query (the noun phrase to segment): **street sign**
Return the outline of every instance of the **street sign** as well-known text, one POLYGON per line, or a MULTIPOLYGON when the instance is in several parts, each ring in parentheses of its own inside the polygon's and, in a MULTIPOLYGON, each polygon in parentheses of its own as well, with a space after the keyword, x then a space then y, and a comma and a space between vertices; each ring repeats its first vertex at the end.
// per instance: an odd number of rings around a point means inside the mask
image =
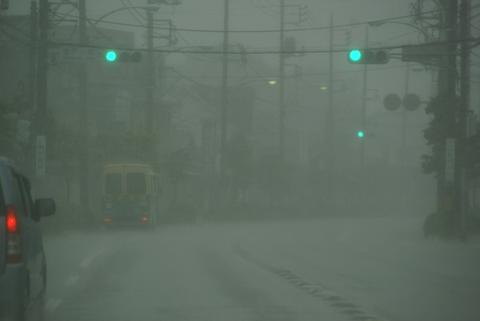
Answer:
POLYGON ((390 111, 394 111, 400 108, 400 107, 402 103, 400 96, 396 94, 392 93, 387 95, 386 95, 383 102, 386 109, 390 111))
POLYGON ((445 148, 445 182, 448 183, 453 183, 455 179, 455 148, 456 143, 455 139, 451 138, 447 138, 449 139, 446 139, 445 148))
POLYGON ((44 177, 46 173, 46 147, 47 149, 46 142, 47 144, 45 136, 37 136, 36 139, 36 143, 35 164, 35 168, 36 176, 39 177, 44 177))

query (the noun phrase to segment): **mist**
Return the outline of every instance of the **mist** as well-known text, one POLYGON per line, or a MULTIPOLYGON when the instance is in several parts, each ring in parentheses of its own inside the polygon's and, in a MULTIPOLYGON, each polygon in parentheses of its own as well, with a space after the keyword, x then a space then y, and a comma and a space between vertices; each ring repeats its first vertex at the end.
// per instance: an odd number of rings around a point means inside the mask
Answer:
MULTIPOLYGON (((19 209, 20 232, 26 251, 18 265, 0 261, 0 320, 182 320, 478 320, 480 313, 476 299, 480 295, 479 258, 480 207, 479 190, 480 138, 479 113, 479 0, 404 1, 226 0, 12 1, 0 1, 0 206, 1 213, 0 235, 8 235, 9 208, 19 209), (55 216, 38 218, 44 200, 55 202, 55 216), (1 167, 15 177, 14 184, 1 167), (39 293, 23 296, 10 293, 39 293)), ((0 252, 13 248, 8 237, 0 242, 0 252)))

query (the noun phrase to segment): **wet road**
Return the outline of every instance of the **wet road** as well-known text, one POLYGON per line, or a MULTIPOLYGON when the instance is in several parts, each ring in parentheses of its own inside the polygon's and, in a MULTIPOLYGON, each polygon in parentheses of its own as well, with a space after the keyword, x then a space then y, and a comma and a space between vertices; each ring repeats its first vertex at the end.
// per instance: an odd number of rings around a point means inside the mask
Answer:
POLYGON ((352 229, 352 222, 314 222, 228 224, 164 227, 151 231, 132 230, 84 232, 46 238, 45 243, 49 266, 49 286, 46 310, 48 321, 157 320, 180 321, 239 321, 326 320, 330 321, 359 320, 454 320, 472 320, 480 314, 476 298, 480 297, 479 256, 480 248, 474 245, 445 245, 435 242, 425 242, 413 231, 408 236, 397 231, 404 239, 399 241, 386 231, 372 235, 370 226, 352 229))

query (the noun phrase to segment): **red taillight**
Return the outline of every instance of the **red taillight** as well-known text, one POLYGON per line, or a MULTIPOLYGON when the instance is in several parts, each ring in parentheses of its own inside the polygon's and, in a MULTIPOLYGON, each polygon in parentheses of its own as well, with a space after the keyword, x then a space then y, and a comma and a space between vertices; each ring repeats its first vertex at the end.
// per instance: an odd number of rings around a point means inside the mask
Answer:
POLYGON ((22 258, 21 242, 21 238, 19 232, 19 224, 17 215, 16 210, 13 206, 8 206, 6 216, 7 243, 7 262, 11 264, 20 263, 22 258))
POLYGON ((108 217, 106 218, 104 218, 103 222, 107 224, 108 224, 112 223, 112 219, 108 217))
POLYGON ((16 212, 14 207, 9 206, 7 209, 6 218, 6 228, 8 233, 17 233, 18 229, 18 222, 16 212))

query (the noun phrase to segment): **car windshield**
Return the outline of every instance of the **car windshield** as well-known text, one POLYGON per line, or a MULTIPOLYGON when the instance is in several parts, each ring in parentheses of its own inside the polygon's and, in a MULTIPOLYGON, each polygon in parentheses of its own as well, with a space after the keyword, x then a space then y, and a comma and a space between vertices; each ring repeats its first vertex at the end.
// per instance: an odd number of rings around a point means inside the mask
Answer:
POLYGON ((314 321, 480 321, 480 0, 0 0, 0 164, 12 164, 12 176, 1 181, 7 205, 13 204, 9 221, 0 216, 0 319, 24 320, 77 321, 314 321), (47 199, 31 202, 14 189, 17 177, 28 178, 39 199, 54 198, 57 215, 46 218, 54 206, 47 199), (40 306, 45 315, 28 310, 40 306), (16 280, 14 290, 2 290, 16 280), (1 229, 9 222, 9 235, 1 229))

